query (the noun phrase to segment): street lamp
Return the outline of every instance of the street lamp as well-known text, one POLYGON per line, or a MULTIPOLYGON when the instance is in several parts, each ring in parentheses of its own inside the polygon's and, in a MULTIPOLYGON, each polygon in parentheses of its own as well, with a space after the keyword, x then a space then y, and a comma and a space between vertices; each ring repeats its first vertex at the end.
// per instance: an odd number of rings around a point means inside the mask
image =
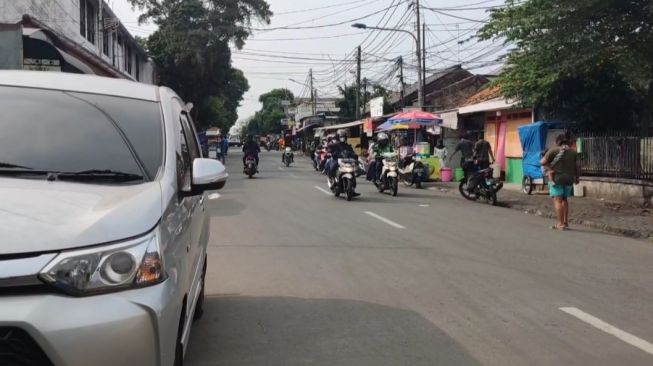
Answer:
POLYGON ((418 62, 417 66, 418 76, 418 80, 417 84, 418 88, 418 106, 421 110, 423 107, 423 87, 421 60, 421 46, 418 38, 411 32, 403 29, 391 28, 386 28, 371 26, 361 23, 355 23, 350 26, 359 29, 365 29, 399 32, 409 34, 414 40, 416 44, 416 54, 418 62))

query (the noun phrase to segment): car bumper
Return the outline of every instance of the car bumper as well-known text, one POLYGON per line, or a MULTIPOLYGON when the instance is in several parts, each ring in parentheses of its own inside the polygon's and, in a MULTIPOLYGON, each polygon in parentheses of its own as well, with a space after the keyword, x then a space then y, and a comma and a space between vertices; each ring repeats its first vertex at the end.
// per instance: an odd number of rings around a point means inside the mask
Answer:
POLYGON ((22 329, 29 334, 54 365, 63 366, 92 365, 96 366, 111 365, 173 365, 173 360, 181 305, 176 305, 174 287, 170 279, 163 283, 152 287, 96 296, 82 297, 72 297, 55 294, 39 294, 2 297, 0 303, 0 327, 13 327, 22 329))

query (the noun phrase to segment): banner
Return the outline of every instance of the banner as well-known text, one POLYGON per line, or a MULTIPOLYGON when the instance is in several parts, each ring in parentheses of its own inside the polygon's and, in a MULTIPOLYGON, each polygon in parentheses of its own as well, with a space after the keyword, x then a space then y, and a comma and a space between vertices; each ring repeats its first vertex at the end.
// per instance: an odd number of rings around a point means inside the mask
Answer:
POLYGON ((383 116, 384 97, 378 97, 377 98, 371 99, 369 103, 370 116, 373 117, 379 117, 383 116))

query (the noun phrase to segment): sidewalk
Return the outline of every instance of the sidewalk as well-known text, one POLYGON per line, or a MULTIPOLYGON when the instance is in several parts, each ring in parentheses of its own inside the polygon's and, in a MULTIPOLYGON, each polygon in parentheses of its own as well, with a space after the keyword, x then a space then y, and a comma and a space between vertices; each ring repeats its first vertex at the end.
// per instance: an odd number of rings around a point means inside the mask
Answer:
MULTIPOLYGON (((601 199, 576 197, 571 197, 570 202, 570 225, 580 225, 611 233, 636 238, 647 238, 653 242, 653 209, 619 202, 613 202, 601 199)), ((520 210, 525 213, 551 219, 555 218, 551 200, 546 193, 534 193, 530 196, 523 193, 520 185, 507 184, 498 194, 499 206, 520 210)), ((438 183, 428 183, 429 188, 441 194, 455 195, 463 199, 458 191, 458 183, 438 183)))

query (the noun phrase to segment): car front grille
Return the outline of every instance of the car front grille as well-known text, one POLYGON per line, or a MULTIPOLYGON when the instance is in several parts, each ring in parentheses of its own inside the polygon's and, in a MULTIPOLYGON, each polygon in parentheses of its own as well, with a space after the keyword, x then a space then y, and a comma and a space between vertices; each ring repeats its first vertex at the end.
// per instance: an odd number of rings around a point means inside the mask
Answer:
POLYGON ((47 356, 30 335, 25 331, 19 328, 13 327, 0 327, 0 366, 54 366, 47 356))

